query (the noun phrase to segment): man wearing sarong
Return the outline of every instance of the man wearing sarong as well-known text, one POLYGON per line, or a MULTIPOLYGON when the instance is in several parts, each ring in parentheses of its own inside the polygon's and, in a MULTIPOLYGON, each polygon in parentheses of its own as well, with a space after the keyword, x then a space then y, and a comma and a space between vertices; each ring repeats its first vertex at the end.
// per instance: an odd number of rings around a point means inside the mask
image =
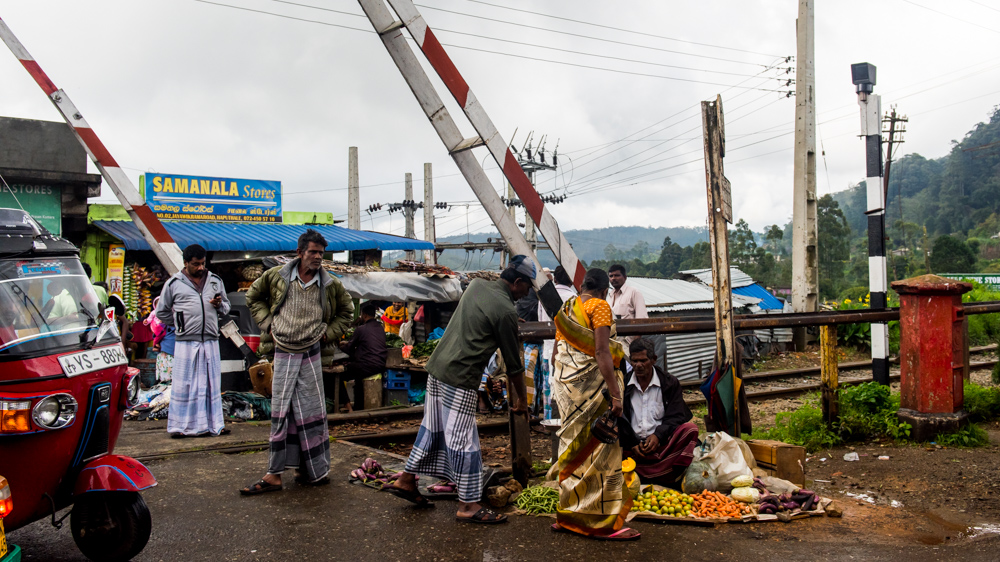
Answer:
POLYGON ((433 506, 417 489, 415 475, 419 473, 447 479, 457 484, 459 507, 456 517, 461 522, 489 524, 504 523, 507 517, 480 505, 482 490, 482 460, 475 416, 482 373, 497 347, 507 367, 508 385, 516 390, 518 401, 510 406, 513 412, 525 413, 527 408, 524 372, 517 332, 518 320, 514 302, 528 293, 536 274, 535 264, 523 254, 512 258, 498 281, 474 279, 465 292, 426 368, 429 374, 423 420, 403 473, 393 486, 386 486, 385 490, 422 507, 433 506))
POLYGON ((174 438, 211 434, 216 435, 229 433, 224 424, 221 390, 221 358, 219 348, 219 318, 229 312, 230 306, 222 279, 206 269, 207 251, 200 245, 193 244, 186 247, 183 252, 184 267, 164 284, 156 309, 156 316, 165 326, 174 328, 175 340, 170 403, 169 407, 167 431, 174 438))
POLYGON ((270 269, 255 281, 247 293, 247 304, 262 333, 260 352, 265 355, 273 350, 270 449, 267 473, 257 482, 240 490, 244 496, 282 490, 282 475, 286 468, 297 468, 296 482, 305 485, 321 485, 329 482, 330 453, 322 365, 327 356, 332 357, 337 345, 353 318, 353 301, 340 282, 321 267, 327 242, 319 232, 309 229, 298 238, 297 258, 285 265, 270 269))
POLYGON ((638 338, 629 345, 630 360, 634 371, 625 377, 624 414, 619 422, 620 440, 626 457, 632 457, 636 464, 636 471, 643 483, 656 483, 679 489, 679 480, 693 459, 693 452, 698 442, 698 427, 690 422, 692 415, 685 402, 679 381, 673 375, 664 372, 655 366, 656 357, 653 345, 646 339, 638 338))

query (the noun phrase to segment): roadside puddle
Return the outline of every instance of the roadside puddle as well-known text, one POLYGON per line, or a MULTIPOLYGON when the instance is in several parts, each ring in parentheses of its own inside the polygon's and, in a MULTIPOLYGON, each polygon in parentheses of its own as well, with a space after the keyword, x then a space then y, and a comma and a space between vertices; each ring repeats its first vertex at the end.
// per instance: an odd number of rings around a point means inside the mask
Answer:
POLYGON ((919 517, 924 519, 915 526, 919 529, 916 534, 916 540, 922 544, 931 545, 939 545, 962 539, 970 540, 1000 534, 1000 524, 992 523, 971 522, 962 515, 956 513, 937 510, 922 513, 919 517))

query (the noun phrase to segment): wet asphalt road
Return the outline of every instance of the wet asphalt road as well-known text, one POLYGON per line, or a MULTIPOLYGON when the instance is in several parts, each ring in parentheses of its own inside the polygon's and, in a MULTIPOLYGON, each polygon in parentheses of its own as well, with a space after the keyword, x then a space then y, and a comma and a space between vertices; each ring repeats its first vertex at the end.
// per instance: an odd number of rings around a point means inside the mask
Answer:
MULTIPOLYGON (((611 544, 550 532, 551 518, 512 515, 510 523, 498 526, 479 526, 454 521, 455 503, 441 500, 434 510, 418 510, 399 499, 346 481, 348 473, 370 455, 387 464, 399 461, 355 445, 333 443, 332 484, 317 488, 300 487, 286 474, 284 491, 253 497, 241 497, 236 489, 259 479, 266 465, 266 452, 224 454, 204 452, 180 455, 147 462, 160 484, 143 493, 152 513, 154 529, 149 543, 136 561, 225 560, 465 560, 486 562, 532 560, 549 562, 565 560, 854 560, 997 560, 1000 539, 997 535, 932 547, 882 534, 869 535, 848 519, 817 518, 785 524, 726 525, 712 528, 634 523, 644 535, 639 542, 611 544)), ((24 548, 24 560, 85 560, 75 547, 67 523, 62 530, 53 529, 46 520, 10 533, 8 539, 24 548)), ((120 453, 179 445, 149 431, 125 433, 120 453)), ((233 436, 249 439, 264 429, 245 426, 233 436)), ((212 445, 207 438, 197 445, 212 445)))

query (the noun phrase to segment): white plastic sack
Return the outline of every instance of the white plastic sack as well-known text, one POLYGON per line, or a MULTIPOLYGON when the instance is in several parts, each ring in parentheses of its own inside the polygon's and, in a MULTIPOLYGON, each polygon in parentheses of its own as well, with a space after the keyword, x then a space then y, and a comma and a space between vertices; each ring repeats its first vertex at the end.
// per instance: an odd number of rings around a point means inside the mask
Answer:
POLYGON ((739 476, 748 475, 752 476, 753 472, 744 455, 743 447, 746 447, 745 443, 723 432, 716 432, 706 437, 706 442, 711 445, 711 450, 702 456, 701 461, 708 463, 709 467, 715 475, 718 483, 718 491, 728 493, 732 488, 731 481, 739 476))
POLYGON ((413 321, 407 321, 400 325, 399 335, 406 345, 415 345, 415 339, 413 335, 413 321))

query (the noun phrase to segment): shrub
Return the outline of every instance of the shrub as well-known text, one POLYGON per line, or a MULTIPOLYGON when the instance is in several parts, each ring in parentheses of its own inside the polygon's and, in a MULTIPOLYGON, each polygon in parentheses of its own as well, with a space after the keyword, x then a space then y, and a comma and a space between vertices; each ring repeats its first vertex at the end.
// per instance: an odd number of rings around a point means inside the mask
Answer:
POLYGON ((1000 415, 1000 388, 994 387, 982 387, 974 383, 966 383, 963 390, 964 396, 964 401, 963 408, 970 416, 970 420, 974 422, 988 420, 992 419, 1000 415))
POLYGON ((804 447, 810 452, 839 445, 842 441, 839 435, 829 429, 822 418, 822 411, 818 406, 819 394, 812 394, 799 409, 789 412, 782 412, 777 414, 774 428, 756 432, 752 435, 756 439, 770 439, 804 447))
POLYGON ((964 448, 982 447, 989 444, 989 436, 987 432, 974 423, 968 423, 955 433, 945 434, 940 434, 935 438, 935 442, 940 445, 945 446, 964 448))
MULTIPOLYGON (((1000 340, 1000 317, 996 314, 976 314, 968 317, 969 329, 969 345, 984 345, 1000 340)), ((1000 300, 1000 292, 987 285, 972 282, 974 289, 963 296, 963 302, 979 302, 1000 300)))

